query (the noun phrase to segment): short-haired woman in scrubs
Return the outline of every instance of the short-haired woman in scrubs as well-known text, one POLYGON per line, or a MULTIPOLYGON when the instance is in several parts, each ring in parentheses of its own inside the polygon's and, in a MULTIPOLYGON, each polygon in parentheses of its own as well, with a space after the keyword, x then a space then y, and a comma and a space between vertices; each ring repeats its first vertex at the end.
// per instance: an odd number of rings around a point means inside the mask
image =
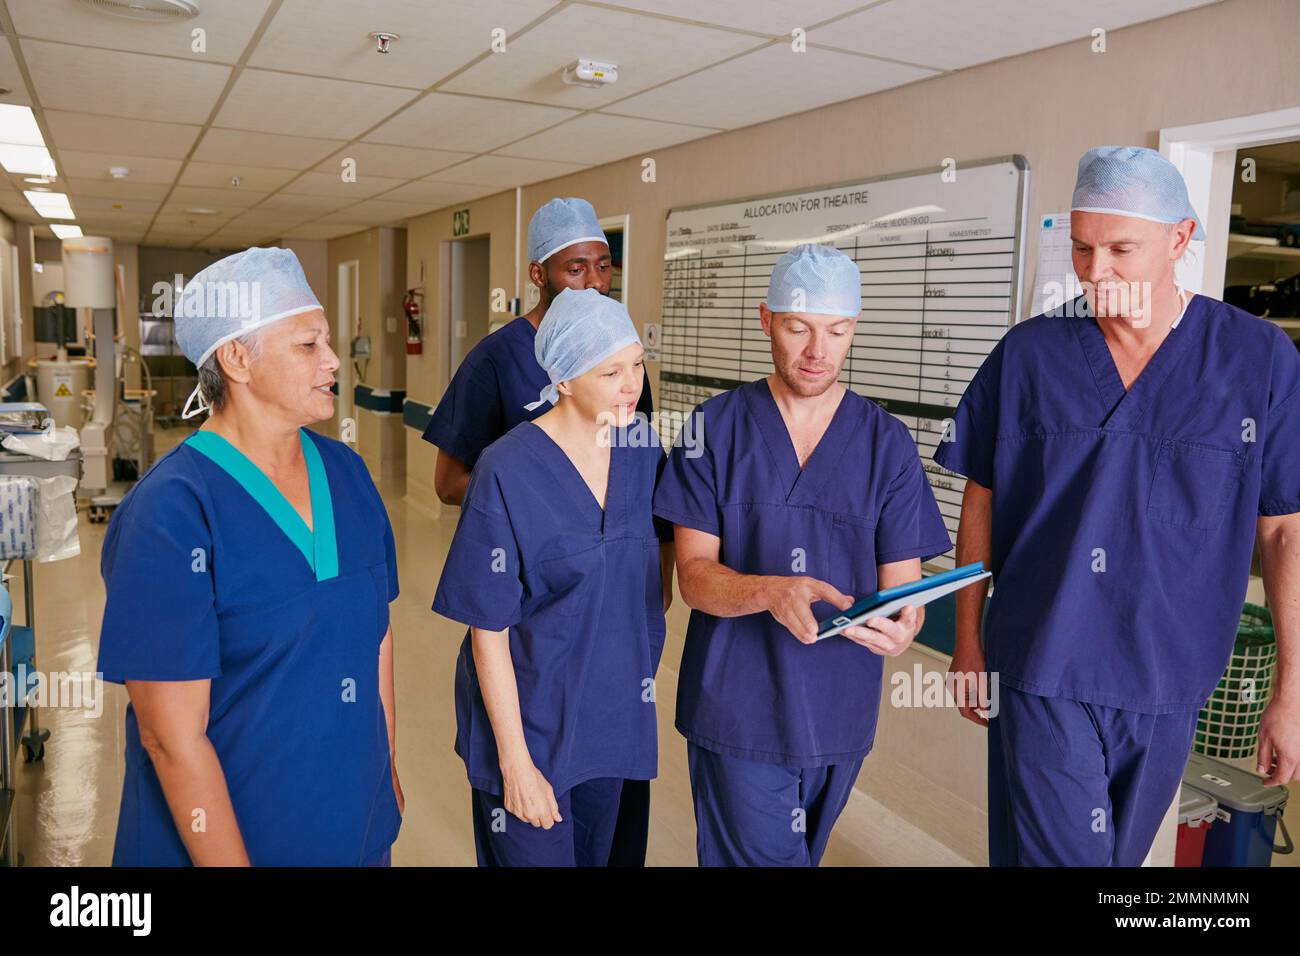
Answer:
POLYGON ((114 865, 387 865, 400 823, 402 796, 394 764, 393 640, 387 606, 397 595, 394 541, 385 509, 360 457, 343 444, 306 429, 333 416, 332 386, 339 359, 330 347, 327 320, 292 251, 253 247, 212 264, 186 285, 176 304, 176 341, 200 371, 196 395, 212 414, 200 429, 157 461, 117 508, 106 534, 101 560, 107 595, 98 662, 105 679, 127 685, 126 770, 114 855, 114 865))
POLYGON ((666 458, 648 422, 634 414, 644 379, 642 346, 624 306, 590 288, 560 292, 537 330, 536 358, 551 380, 535 405, 549 400, 555 406, 533 421, 522 422, 486 449, 475 466, 432 609, 470 627, 459 653, 455 686, 457 722, 456 752, 464 759, 471 788, 476 852, 480 866, 607 866, 623 780, 650 780, 657 774, 654 679, 665 635, 664 613, 671 589, 671 526, 652 518, 653 488, 666 458))

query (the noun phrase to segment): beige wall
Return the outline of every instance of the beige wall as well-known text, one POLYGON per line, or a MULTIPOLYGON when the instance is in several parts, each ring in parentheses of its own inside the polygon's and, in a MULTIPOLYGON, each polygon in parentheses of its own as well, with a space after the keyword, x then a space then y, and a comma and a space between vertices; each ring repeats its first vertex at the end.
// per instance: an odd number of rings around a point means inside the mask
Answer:
MULTIPOLYGON (((339 309, 337 276, 339 265, 350 260, 358 261, 359 303, 359 333, 370 338, 371 352, 363 378, 353 366, 353 382, 378 390, 400 390, 405 386, 406 370, 401 302, 405 290, 406 254, 405 229, 377 227, 328 241, 326 259, 324 301, 333 327, 339 309), (387 319, 395 318, 390 330, 387 319)), ((405 447, 400 413, 382 413, 356 408, 355 447, 375 477, 399 477, 405 473, 405 447)), ((341 361, 350 363, 351 336, 336 337, 335 346, 341 361)), ((337 421, 322 424, 321 431, 344 437, 337 421)))
MULTIPOLYGON (((442 286, 442 264, 447 253, 444 246, 455 238, 487 236, 491 239, 489 266, 490 287, 503 289, 507 300, 515 295, 514 267, 515 193, 510 191, 411 219, 407 227, 407 285, 423 288, 424 338, 422 355, 406 357, 407 398, 428 405, 436 405, 450 378, 446 366, 447 324, 446 290, 442 286), (452 212, 467 208, 470 213, 470 231, 467 237, 453 237, 452 212)), ((418 506, 436 512, 441 508, 433 488, 433 471, 437 452, 414 429, 404 429, 407 497, 418 506)))

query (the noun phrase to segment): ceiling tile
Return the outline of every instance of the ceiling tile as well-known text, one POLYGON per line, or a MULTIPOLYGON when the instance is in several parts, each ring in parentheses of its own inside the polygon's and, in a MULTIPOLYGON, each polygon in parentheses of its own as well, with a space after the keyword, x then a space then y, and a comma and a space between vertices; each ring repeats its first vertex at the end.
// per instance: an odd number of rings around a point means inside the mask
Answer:
POLYGON ((308 223, 293 228, 285 232, 282 238, 291 239, 333 239, 359 231, 357 226, 353 224, 308 223))
POLYGON ((436 208, 470 200, 498 191, 497 186, 483 185, 457 184, 443 182, 419 181, 406 184, 384 193, 379 198, 385 201, 398 201, 436 208))
POLYGON ((809 41, 943 69, 957 69, 1043 48, 1088 36, 1097 27, 1113 29, 1203 6, 1220 0, 1145 0, 1140 5, 1127 0, 1092 0, 1084 5, 1074 0, 1037 0, 1029 10, 1023 0, 965 0, 957 5, 948 0, 898 0, 873 7, 808 33, 809 41))
POLYGON ((413 91, 347 81, 246 69, 239 76, 217 115, 214 125, 229 128, 304 136, 331 136, 353 138, 416 96, 413 91))
POLYGON ((187 165, 176 182, 188 186, 257 191, 271 191, 277 189, 293 177, 294 171, 240 164, 199 162, 191 161, 187 165), (235 175, 239 177, 241 184, 237 187, 232 186, 232 179, 235 175))
POLYGON ((111 182, 113 178, 109 172, 110 167, 123 166, 128 168, 127 181, 142 183, 170 183, 174 181, 181 165, 180 160, 145 157, 112 153, 88 152, 72 150, 59 150, 58 157, 65 176, 111 182))
POLYGON ((248 208, 264 200, 269 194, 265 192, 230 188, 223 189, 192 186, 176 186, 170 194, 169 201, 184 205, 235 210, 248 208))
POLYGON ((8 104, 31 105, 32 101, 24 80, 19 70, 11 45, 4 41, 0 46, 0 86, 12 92, 0 96, 0 102, 8 104))
POLYGON ((124 152, 160 158, 185 158, 195 141, 202 127, 57 110, 44 110, 44 117, 49 128, 53 147, 98 152, 124 152))
POLYGON ((426 211, 417 204, 369 200, 319 218, 317 222, 331 224, 379 225, 395 222, 426 211))
POLYGON ((145 183, 107 178, 102 180, 74 177, 69 177, 55 185, 62 185, 74 196, 96 196, 108 198, 137 199, 164 199, 170 188, 167 183, 145 183))
POLYGON ((485 155, 436 174, 427 181, 449 182, 510 188, 516 185, 523 185, 572 173, 587 167, 581 164, 554 162, 533 159, 490 155, 485 155))
POLYGON ((161 204, 157 201, 134 199, 117 199, 84 196, 73 198, 73 207, 79 218, 84 215, 94 212, 119 212, 124 215, 151 215, 158 210, 161 204))
POLYGON ((733 128, 737 128, 822 106, 935 75, 932 71, 811 47, 802 53, 794 53, 786 44, 777 44, 614 104, 609 110, 617 114, 733 128), (797 64, 797 75, 806 82, 792 82, 797 64))
POLYGON ((439 93, 427 95, 366 136, 364 141, 417 147, 476 152, 484 152, 511 141, 544 129, 576 114, 573 110, 439 93))
POLYGON ((318 0, 285 0, 249 61, 252 65, 375 83, 424 89, 489 50, 492 29, 502 28, 508 36, 554 6, 553 0, 437 0, 414 3, 409 0, 368 0, 362 3, 323 3, 318 0), (399 35, 387 54, 379 54, 370 33, 379 30, 399 35))
POLYGON ((589 110, 764 43, 753 36, 602 8, 575 5, 565 8, 507 45, 507 53, 491 56, 466 70, 443 86, 446 91, 499 97, 589 110), (618 68, 617 82, 597 89, 566 85, 561 79, 561 71, 580 57, 614 63, 618 68))
POLYGON ((281 192, 268 197, 258 208, 264 210, 275 210, 301 212, 304 218, 311 217, 334 211, 354 202, 356 197, 336 197, 294 194, 281 192))
MULTIPOLYGON (((583 166, 608 162, 639 153, 711 135, 718 130, 628 117, 593 113, 586 115, 500 149, 499 155, 553 160, 578 159, 583 166)), ((463 167, 455 167, 445 172, 449 179, 463 167)))
POLYGON ((665 15, 772 35, 789 36, 795 27, 804 28, 863 6, 866 0, 800 0, 796 5, 787 0, 708 0, 707 4, 696 0, 611 0, 607 5, 656 14, 665 15))
POLYGON ((256 167, 297 170, 313 165, 345 144, 346 140, 292 136, 248 131, 212 128, 207 131, 195 149, 192 159, 207 163, 246 164, 256 167))
POLYGON ((356 181, 344 182, 338 174, 307 172, 284 187, 283 193, 322 196, 334 196, 353 201, 371 196, 400 185, 404 180, 393 178, 376 176, 358 175, 356 181))
POLYGON ((119 18, 93 10, 71 0, 7 0, 6 4, 19 35, 118 50, 125 50, 233 64, 241 55, 268 7, 270 0, 221 0, 217 3, 203 3, 198 17, 172 23, 148 23, 119 18), (192 31, 197 28, 204 29, 204 51, 193 50, 192 31))
POLYGON ((21 47, 43 108, 154 120, 163 117, 176 123, 201 124, 207 120, 232 71, 229 66, 163 57, 63 45, 33 40, 22 40, 21 47))
POLYGON ((358 174, 410 179, 424 176, 471 157, 474 153, 446 150, 413 148, 373 143, 351 143, 317 166, 316 171, 338 175, 342 167, 342 162, 346 157, 354 160, 358 174))

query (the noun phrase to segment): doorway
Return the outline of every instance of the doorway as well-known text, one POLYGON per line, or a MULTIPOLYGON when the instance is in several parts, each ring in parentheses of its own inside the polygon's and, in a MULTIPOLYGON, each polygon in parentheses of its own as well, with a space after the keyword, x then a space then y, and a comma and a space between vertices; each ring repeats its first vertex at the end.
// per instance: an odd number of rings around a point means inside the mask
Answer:
POLYGON ((443 308, 447 362, 444 381, 448 382, 469 351, 491 331, 490 243, 488 236, 449 241, 443 244, 443 308))

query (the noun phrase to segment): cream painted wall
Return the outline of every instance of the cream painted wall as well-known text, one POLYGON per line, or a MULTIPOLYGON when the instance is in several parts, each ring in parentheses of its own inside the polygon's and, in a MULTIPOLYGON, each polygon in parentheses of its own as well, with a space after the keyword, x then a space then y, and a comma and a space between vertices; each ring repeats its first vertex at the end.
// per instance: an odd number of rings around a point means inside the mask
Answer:
MULTIPOLYGON (((390 332, 386 318, 400 316, 406 266, 405 230, 386 227, 377 227, 328 241, 323 271, 326 307, 332 326, 338 311, 338 267, 354 258, 358 263, 359 301, 359 334, 370 337, 371 355, 365 366, 364 378, 354 367, 353 382, 375 389, 403 389, 407 373, 404 352, 404 326, 398 321, 390 332)), ((405 473, 405 446, 400 413, 382 413, 356 408, 356 449, 376 477, 397 477, 405 473)), ((337 338, 333 344, 342 362, 350 362, 350 337, 345 341, 337 338)), ((321 424, 320 430, 337 438, 340 434, 338 420, 321 424)))
MULTIPOLYGON (((415 218, 407 224, 407 286, 423 288, 424 336, 422 355, 406 357, 407 398, 428 405, 436 405, 449 380, 446 364, 447 305, 441 279, 444 244, 461 237, 453 237, 452 211, 468 208, 470 215, 469 237, 490 236, 489 280, 492 287, 504 290, 506 300, 514 296, 514 256, 515 198, 512 190, 415 218)), ((433 476, 437 450, 412 429, 405 428, 407 498, 419 507, 437 514, 441 507, 433 487, 433 476)))
MULTIPOLYGON (((1013 153, 1025 154, 1030 163, 1029 223, 1042 213, 1067 210, 1079 156, 1091 146, 1117 144, 1158 146, 1159 129, 1292 107, 1300 100, 1300 61, 1295 44, 1296 0, 1229 0, 1217 5, 1108 33, 1106 53, 1093 53, 1086 39, 647 154, 656 161, 656 182, 641 182, 642 155, 524 188, 523 223, 539 205, 554 196, 583 196, 604 216, 630 214, 629 308, 638 326, 659 318, 666 214, 673 207, 727 200, 938 166, 948 156, 960 163, 1013 153)), ((983 860, 984 752, 979 729, 948 713, 883 707, 874 765, 887 769, 883 776, 927 791, 923 800, 890 803, 892 809, 924 813, 916 807, 933 806, 968 859, 983 860)), ((513 292, 514 195, 509 191, 468 204, 474 233, 492 235, 493 283, 513 292)), ((439 243, 451 238, 451 210, 447 208, 409 222, 408 255, 412 277, 426 263, 425 289, 435 291, 439 243)), ((424 357, 408 360, 408 395, 433 405, 447 382, 437 360, 437 298, 425 298, 430 322, 424 357)), ((407 428, 408 501, 436 510, 431 478, 435 451, 407 428)), ((888 670, 941 667, 928 652, 914 649, 889 664, 888 670)), ((1032 283, 1038 238, 1032 228, 1026 239, 1025 289, 1032 283)), ((858 786, 875 794, 880 780, 865 771, 858 786)), ((665 665, 674 667, 681 647, 665 649, 665 665)), ((658 368, 650 366, 651 380, 658 386, 658 368)))

